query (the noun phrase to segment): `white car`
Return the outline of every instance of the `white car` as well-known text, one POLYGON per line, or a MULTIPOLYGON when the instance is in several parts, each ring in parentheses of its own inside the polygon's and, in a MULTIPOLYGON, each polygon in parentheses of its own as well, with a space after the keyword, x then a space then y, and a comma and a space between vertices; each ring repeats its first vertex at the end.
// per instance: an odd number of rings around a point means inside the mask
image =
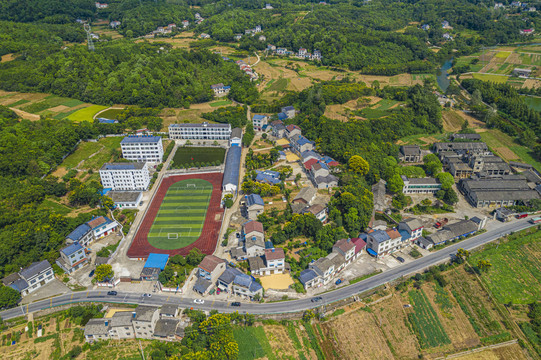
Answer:
POLYGON ((194 299, 194 303, 199 304, 203 304, 204 302, 204 300, 202 299, 194 299))

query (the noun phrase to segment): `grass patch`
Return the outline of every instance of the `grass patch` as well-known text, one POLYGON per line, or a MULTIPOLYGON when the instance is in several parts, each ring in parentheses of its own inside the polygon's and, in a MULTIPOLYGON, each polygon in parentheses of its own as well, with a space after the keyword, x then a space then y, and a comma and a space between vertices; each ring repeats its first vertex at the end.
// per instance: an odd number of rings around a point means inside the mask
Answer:
POLYGON ((212 107, 218 107, 227 106, 233 104, 233 102, 229 100, 221 100, 208 104, 212 107))
POLYGON ((334 311, 331 315, 332 316, 337 316, 341 315, 345 313, 345 310, 343 309, 338 309, 334 311))
POLYGON ((190 245, 198 239, 202 231, 213 187, 208 181, 200 179, 191 179, 177 182, 170 186, 161 204, 157 215, 151 227, 147 238, 149 243, 156 248, 168 250, 181 248, 190 245))
POLYGON ((69 119, 76 122, 87 121, 92 122, 93 120, 93 116, 100 111, 108 108, 107 106, 95 105, 91 105, 91 106, 84 108, 81 109, 69 115, 68 118, 69 119))
POLYGON ((509 51, 500 51, 496 53, 495 57, 498 58, 506 58, 512 53, 509 51))
POLYGON ((349 281, 349 284, 353 284, 364 280, 376 275, 382 272, 380 269, 369 274, 364 275, 353 279, 349 281))
POLYGON ((14 107, 20 105, 22 105, 30 102, 28 101, 30 100, 22 99, 20 100, 19 100, 13 103, 7 105, 10 107, 14 107))
POLYGON ((173 164, 172 168, 178 167, 182 165, 194 163, 214 163, 218 161, 223 164, 226 150, 220 147, 213 148, 207 147, 178 147, 173 157, 173 164))
POLYGON ((484 81, 488 81, 496 83, 506 83, 508 79, 508 77, 507 76, 491 74, 485 74, 473 73, 473 78, 484 81))
POLYGON ((274 91, 281 92, 285 90, 288 84, 288 79, 283 78, 279 78, 279 79, 275 81, 271 84, 270 83, 267 89, 269 90, 267 91, 274 91))
POLYGON ((409 296, 413 305, 414 312, 409 314, 408 317, 411 323, 415 333, 418 338, 420 346, 424 349, 432 347, 435 347, 451 343, 435 311, 430 304, 426 295, 422 290, 414 290, 409 292, 409 296))
POLYGON ((103 164, 111 159, 111 149, 120 149, 120 143, 123 137, 109 137, 100 139, 98 142, 84 142, 80 143, 76 150, 65 159, 61 165, 63 167, 69 169, 74 168, 81 163, 79 167, 81 169, 89 169, 98 170, 103 164))
POLYGON ((238 343, 239 349, 238 360, 251 360, 266 357, 269 359, 276 359, 262 327, 258 326, 259 327, 237 327, 233 329, 233 334, 236 341, 238 343))
POLYGON ((42 100, 31 104, 20 109, 30 113, 38 113, 47 109, 62 105, 66 106, 71 107, 82 104, 84 103, 78 100, 60 97, 55 96, 51 95, 42 100))
POLYGON ((122 109, 108 109, 99 114, 99 117, 109 119, 116 120, 118 115, 123 111, 125 111, 122 109))
POLYGON ((492 265, 491 269, 487 272, 482 274, 482 278, 497 301, 503 304, 511 303, 518 304, 528 304, 541 299, 541 261, 538 256, 541 252, 541 231, 537 231, 526 235, 522 234, 511 235, 507 241, 498 245, 489 245, 481 252, 474 254, 471 258, 470 263, 475 264, 480 260, 488 260, 492 265))
POLYGON ((65 215, 69 214, 72 210, 71 208, 65 205, 59 203, 50 199, 46 199, 40 204, 40 208, 45 209, 51 210, 56 213, 61 215, 65 215))
POLYGON ((541 97, 536 97, 526 96, 523 98, 525 102, 530 108, 535 110, 537 111, 541 111, 541 97))

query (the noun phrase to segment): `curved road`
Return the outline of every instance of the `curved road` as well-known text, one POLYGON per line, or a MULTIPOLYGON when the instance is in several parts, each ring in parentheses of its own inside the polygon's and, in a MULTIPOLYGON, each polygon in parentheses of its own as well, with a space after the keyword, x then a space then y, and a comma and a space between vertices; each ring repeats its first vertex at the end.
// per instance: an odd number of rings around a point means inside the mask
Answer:
POLYGON ((153 305, 157 306, 165 304, 176 304, 182 307, 191 307, 202 310, 216 310, 224 312, 240 311, 255 314, 265 314, 295 312, 334 302, 369 290, 401 277, 420 271, 430 266, 449 260, 456 252, 459 247, 469 250, 495 240, 512 232, 516 232, 532 226, 527 220, 520 220, 465 240, 406 264, 394 268, 355 284, 343 287, 320 295, 324 300, 313 304, 311 298, 271 303, 242 303, 241 307, 231 307, 230 302, 206 300, 203 304, 195 304, 193 299, 187 298, 181 298, 169 295, 153 294, 151 298, 142 298, 141 293, 129 292, 119 292, 117 296, 107 296, 107 289, 73 293, 59 296, 0 312, 1 319, 9 319, 47 308, 78 302, 106 302, 153 305))

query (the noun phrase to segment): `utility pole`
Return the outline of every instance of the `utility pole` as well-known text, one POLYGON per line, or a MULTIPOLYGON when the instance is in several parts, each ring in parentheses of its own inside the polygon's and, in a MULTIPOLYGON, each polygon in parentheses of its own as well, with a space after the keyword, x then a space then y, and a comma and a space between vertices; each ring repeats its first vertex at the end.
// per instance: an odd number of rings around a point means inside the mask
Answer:
POLYGON ((87 23, 84 24, 84 29, 87 34, 87 42, 89 51, 95 51, 95 49, 94 44, 92 39, 91 28, 89 24, 87 23))
POLYGON ((147 360, 145 358, 144 351, 141 344, 141 342, 139 339, 139 346, 143 359, 143 360, 147 360))

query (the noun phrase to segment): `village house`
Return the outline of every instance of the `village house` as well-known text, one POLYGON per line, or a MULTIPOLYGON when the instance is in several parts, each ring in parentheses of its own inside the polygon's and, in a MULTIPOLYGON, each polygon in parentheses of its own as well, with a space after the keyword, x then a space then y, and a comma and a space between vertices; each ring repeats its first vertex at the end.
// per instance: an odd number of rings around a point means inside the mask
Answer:
POLYGON ((291 118, 295 117, 296 113, 296 111, 294 107, 292 106, 287 106, 282 108, 281 107, 281 112, 285 114, 287 114, 286 115, 288 119, 291 118))
POLYGON ((301 136, 302 134, 301 128, 296 125, 289 124, 291 125, 287 125, 285 129, 286 131, 286 136, 289 140, 290 139, 295 136, 301 136))
POLYGON ((238 41, 242 38, 242 34, 235 34, 234 37, 235 40, 238 41))
POLYGON ((249 219, 253 220, 257 220, 258 215, 264 212, 264 202, 260 195, 256 194, 250 194, 245 197, 246 199, 246 209, 248 216, 249 219))
POLYGON ((139 305, 132 314, 133 315, 133 319, 132 323, 136 339, 137 338, 148 339, 152 338, 154 332, 155 326, 159 318, 159 313, 158 308, 151 306, 147 306, 139 305))
POLYGON ((465 237, 473 234, 479 230, 484 226, 484 221, 478 224, 471 220, 461 220, 455 223, 445 225, 442 229, 434 233, 427 236, 425 238, 435 245, 445 244, 446 242, 465 237))
POLYGON ((311 141, 301 135, 295 135, 291 137, 290 138, 290 143, 293 151, 300 155, 303 152, 308 150, 312 150, 316 147, 315 146, 314 142, 311 141))
POLYGON ((320 282, 325 285, 330 282, 336 270, 335 265, 331 260, 326 257, 323 257, 308 265, 310 270, 311 269, 321 278, 320 282))
POLYGON ((95 5, 97 9, 104 9, 108 8, 108 4, 106 3, 95 2, 95 5))
POLYGON ((400 146, 400 151, 399 158, 401 161, 408 162, 417 163, 422 161, 422 156, 420 147, 417 145, 403 145, 405 146, 400 146))
POLYGON ((320 155, 316 152, 312 150, 308 150, 306 151, 305 151, 300 154, 302 159, 303 164, 304 164, 308 161, 313 159, 317 162, 322 159, 320 155))
POLYGON ((255 179, 257 182, 266 183, 270 185, 276 185, 280 183, 281 182, 280 177, 280 173, 276 171, 271 170, 259 171, 261 170, 256 170, 256 179, 255 179))
POLYGON ((112 28, 116 28, 121 25, 121 22, 119 21, 111 21, 109 24, 110 27, 112 28))
POLYGON ((276 120, 271 122, 272 135, 277 138, 283 138, 285 135, 286 128, 281 120, 276 120))
POLYGON ((75 242, 60 250, 60 257, 56 260, 56 264, 62 268, 68 274, 81 268, 88 263, 88 259, 86 255, 85 248, 78 243, 79 242, 75 242))
POLYGON ((164 153, 162 140, 162 136, 130 136, 124 137, 121 143, 121 149, 123 158, 133 161, 157 163, 163 161, 163 155, 164 153))
POLYGON ((229 93, 231 86, 226 86, 222 83, 218 83, 220 84, 215 84, 211 85, 211 89, 212 89, 216 97, 221 97, 225 96, 229 93))
POLYGON ((160 318, 174 318, 178 316, 180 311, 178 306, 173 304, 164 304, 160 309, 159 314, 160 318))
POLYGON ((424 227, 421 221, 415 218, 404 218, 398 225, 398 230, 402 235, 403 239, 409 239, 409 241, 413 242, 422 236, 422 232, 424 227))
POLYGON ((475 141, 479 141, 481 140, 481 136, 477 133, 473 133, 469 134, 469 133, 464 134, 460 133, 455 133, 451 135, 450 136, 450 140, 454 142, 455 141, 470 141, 468 142, 475 141))
POLYGON ((292 203, 296 204, 297 203, 308 205, 310 205, 314 199, 315 199, 317 194, 317 190, 311 186, 307 186, 302 188, 292 201, 292 203))
POLYGON ((512 75, 524 78, 528 78, 531 76, 532 70, 530 69, 524 69, 516 68, 512 71, 512 75))
POLYGON ((216 284, 217 280, 221 274, 225 271, 226 267, 226 260, 217 257, 213 255, 207 255, 201 262, 198 266, 198 277, 194 286, 193 290, 203 295, 204 295, 216 284))
POLYGON ((262 131, 267 124, 269 119, 269 117, 265 115, 259 115, 257 114, 253 116, 252 121, 253 126, 254 130, 258 131, 262 131))
POLYGON ((314 215, 314 216, 324 224, 327 220, 327 211, 328 211, 327 207, 321 204, 316 204, 304 208, 301 213, 304 214, 310 213, 314 215))
POLYGON ((184 335, 184 329, 186 324, 182 323, 180 319, 166 318, 162 318, 157 321, 154 329, 153 336, 156 339, 164 341, 174 341, 181 340, 184 335))
MULTIPOLYGON (((205 33, 201 33, 200 36, 201 39, 209 39, 212 37, 209 34, 205 33)), ((200 24, 198 23, 202 22, 202 20, 198 20, 197 23, 200 24)))
POLYGON ((237 268, 231 267, 227 267, 227 268, 224 272, 218 279, 217 286, 221 291, 230 292, 232 291, 233 283, 234 279, 238 276, 242 275, 243 273, 239 270, 237 268))
POLYGON ((322 57, 321 51, 317 50, 314 50, 314 51, 311 57, 311 60, 318 61, 319 61, 323 58, 322 57))
POLYGON ((190 23, 188 20, 183 20, 182 23, 184 29, 187 29, 185 28, 189 27, 190 23))
POLYGON ((54 280, 54 276, 52 268, 50 264, 47 260, 44 260, 39 262, 35 262, 29 266, 16 273, 11 274, 1 280, 4 286, 8 286, 20 292, 23 297, 37 290, 41 287, 54 280))
POLYGON ((254 220, 250 220, 243 224, 239 240, 239 244, 242 243, 242 246, 231 250, 230 253, 232 258, 239 260, 243 260, 249 257, 260 256, 264 254, 265 247, 265 243, 264 239, 265 235, 262 223, 254 220))
POLYGON ((272 247, 264 250, 264 255, 261 257, 254 257, 248 258, 249 267, 252 275, 266 275, 279 274, 284 273, 286 267, 284 250, 281 248, 276 248, 272 247))
POLYGON ((351 239, 342 239, 338 241, 337 241, 333 247, 332 251, 340 254, 344 257, 345 263, 345 265, 349 265, 354 259, 356 246, 355 248, 355 245, 351 239))
POLYGON ((403 239, 401 233, 396 229, 388 229, 386 230, 373 230, 367 234, 367 251, 369 254, 378 258, 383 257, 392 253, 399 250, 404 247, 410 245, 409 239, 403 239))
POLYGON ((236 146, 241 147, 242 145, 242 128, 237 128, 239 127, 232 129, 229 144, 229 146, 236 146))
POLYGON ((109 191, 106 195, 112 199, 115 205, 119 209, 136 209, 141 202, 144 194, 140 191, 109 191))
POLYGON ((235 276, 232 285, 232 294, 234 295, 247 297, 252 298, 258 295, 262 298, 263 293, 263 289, 261 285, 257 282, 250 276, 241 273, 240 275, 235 276))

